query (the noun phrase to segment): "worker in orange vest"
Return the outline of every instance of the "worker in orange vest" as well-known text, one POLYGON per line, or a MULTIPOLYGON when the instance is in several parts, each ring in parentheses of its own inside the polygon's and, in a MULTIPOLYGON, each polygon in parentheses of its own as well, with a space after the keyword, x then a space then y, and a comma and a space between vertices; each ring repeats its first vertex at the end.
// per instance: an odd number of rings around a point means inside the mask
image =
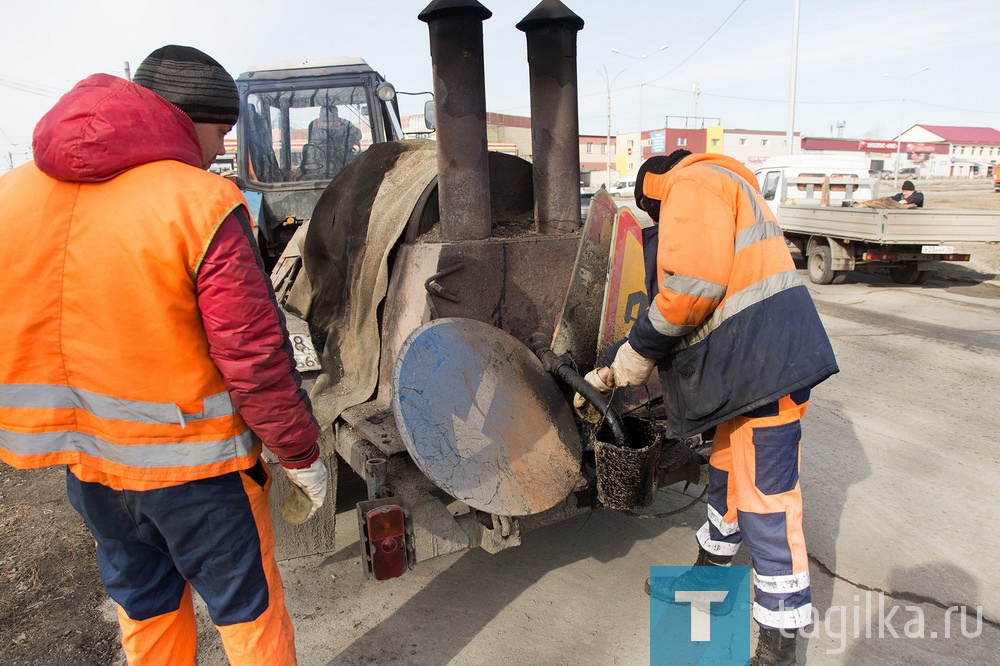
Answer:
MULTIPOLYGON (((652 304, 638 318, 608 367, 595 368, 585 379, 604 393, 618 386, 642 386, 658 367, 670 437, 683 438, 714 430, 709 468, 708 519, 697 533, 699 553, 690 575, 697 579, 701 566, 728 566, 742 543, 750 550, 755 593, 752 614, 762 630, 752 665, 763 666, 794 664, 796 630, 811 623, 811 601, 808 560, 802 528, 802 501, 799 480, 800 420, 806 411, 811 388, 838 371, 833 350, 808 292, 794 266, 781 231, 760 194, 753 174, 738 162, 721 154, 694 154, 681 150, 647 159, 636 176, 635 201, 656 223, 655 261, 646 260, 652 304)), ((647 593, 672 603, 674 589, 711 589, 676 586, 677 581, 658 579, 646 584, 647 593)))
POLYGON ((326 497, 327 473, 319 454, 317 425, 296 373, 285 324, 253 240, 252 223, 245 200, 236 185, 207 171, 240 113, 236 83, 217 61, 195 48, 171 45, 152 52, 137 69, 134 83, 99 73, 80 82, 39 121, 33 139, 34 160, 0 177, 0 233, 21 242, 0 244, 0 277, 10 286, 0 318, 8 346, 0 361, 0 460, 21 469, 66 464, 68 497, 95 536, 99 574, 116 604, 128 663, 171 666, 196 663, 196 633, 192 588, 204 599, 232 664, 295 664, 294 635, 276 562, 268 497, 272 481, 260 457, 262 443, 276 455, 291 481, 306 492, 315 513, 326 497))

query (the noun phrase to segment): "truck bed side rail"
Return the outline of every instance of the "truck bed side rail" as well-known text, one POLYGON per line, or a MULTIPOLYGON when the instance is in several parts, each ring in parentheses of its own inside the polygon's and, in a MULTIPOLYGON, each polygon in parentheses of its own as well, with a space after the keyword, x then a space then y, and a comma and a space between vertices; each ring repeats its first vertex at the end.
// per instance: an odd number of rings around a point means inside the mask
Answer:
POLYGON ((879 183, 878 179, 865 179, 848 176, 800 176, 783 179, 780 202, 794 200, 796 205, 817 206, 841 206, 843 202, 849 202, 878 198, 879 183), (790 196, 791 190, 795 190, 794 196, 790 196))

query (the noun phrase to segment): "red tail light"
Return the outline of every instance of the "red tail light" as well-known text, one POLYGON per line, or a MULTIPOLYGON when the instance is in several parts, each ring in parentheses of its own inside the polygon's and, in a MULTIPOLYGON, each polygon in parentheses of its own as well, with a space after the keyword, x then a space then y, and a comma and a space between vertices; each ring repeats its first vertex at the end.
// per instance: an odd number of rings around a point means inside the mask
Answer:
POLYGON ((405 540, 405 520, 403 509, 397 505, 387 505, 370 510, 365 517, 373 577, 382 580, 401 576, 405 571, 407 566, 405 540))

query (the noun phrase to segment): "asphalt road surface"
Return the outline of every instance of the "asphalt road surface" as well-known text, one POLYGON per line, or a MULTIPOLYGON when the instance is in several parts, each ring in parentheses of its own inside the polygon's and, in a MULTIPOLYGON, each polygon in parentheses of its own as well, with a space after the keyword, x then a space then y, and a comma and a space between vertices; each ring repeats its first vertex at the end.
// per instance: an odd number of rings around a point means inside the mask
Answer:
MULTIPOLYGON (((897 286, 886 277, 853 275, 846 284, 810 287, 838 355, 841 373, 816 388, 804 422, 802 482, 817 622, 807 642, 800 641, 800 664, 994 664, 1000 648, 1000 572, 997 568, 1000 474, 997 432, 1000 427, 1000 286, 990 282, 975 284, 937 278, 921 286, 897 286)), ((642 588, 649 566, 693 564, 696 530, 704 520, 704 503, 673 517, 642 519, 604 509, 526 534, 523 545, 494 556, 474 550, 421 563, 401 579, 380 583, 365 581, 360 570, 355 516, 344 502, 336 552, 283 563, 288 601, 295 622, 301 665, 331 664, 648 664, 648 600, 642 588)), ((224 656, 207 628, 201 664, 225 664, 224 656)), ((659 500, 662 507, 680 507, 689 500, 670 489, 659 500)))

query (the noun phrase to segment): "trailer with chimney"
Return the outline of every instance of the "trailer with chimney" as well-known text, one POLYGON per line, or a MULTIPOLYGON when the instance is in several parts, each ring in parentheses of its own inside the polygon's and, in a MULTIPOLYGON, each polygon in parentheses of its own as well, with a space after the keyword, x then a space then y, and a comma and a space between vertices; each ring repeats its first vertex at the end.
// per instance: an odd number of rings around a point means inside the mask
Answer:
MULTIPOLYGON (((366 481, 369 496, 356 510, 365 573, 379 580, 399 576, 422 560, 478 546, 492 553, 518 545, 529 529, 600 507, 648 512, 663 485, 700 483, 707 458, 702 438, 672 439, 663 425, 655 380, 648 386, 603 396, 582 379, 647 302, 638 222, 603 191, 594 197, 583 223, 579 188, 576 37, 584 22, 558 0, 544 0, 516 26, 526 34, 531 96, 533 162, 487 150, 482 24, 492 13, 475 0, 435 0, 418 17, 428 25, 433 66, 436 139, 375 140, 343 164, 307 215, 291 215, 287 231, 293 232, 271 271, 276 295, 285 312, 298 366, 322 431, 321 447, 328 466, 346 464, 366 481), (575 391, 586 396, 594 408, 582 417, 571 408, 575 391)), ((276 525, 279 552, 284 539, 300 545, 285 557, 332 548, 336 484, 331 484, 331 499, 317 517, 293 529, 276 525)), ((247 108, 266 99, 274 110, 290 99, 285 93, 254 92, 249 83, 241 89, 247 108)), ((392 138, 392 105, 374 136, 392 138)), ((271 500, 276 509, 289 501, 291 490, 280 484, 271 500)), ((263 135, 294 139, 278 120, 263 135)), ((297 165, 290 147, 284 163, 300 171, 309 151, 303 149, 297 165)), ((375 83, 367 112, 375 127, 374 99, 383 99, 375 83)), ((296 100, 309 97, 300 81, 293 86, 296 100)), ((319 77, 310 83, 318 91, 331 90, 319 77)))

